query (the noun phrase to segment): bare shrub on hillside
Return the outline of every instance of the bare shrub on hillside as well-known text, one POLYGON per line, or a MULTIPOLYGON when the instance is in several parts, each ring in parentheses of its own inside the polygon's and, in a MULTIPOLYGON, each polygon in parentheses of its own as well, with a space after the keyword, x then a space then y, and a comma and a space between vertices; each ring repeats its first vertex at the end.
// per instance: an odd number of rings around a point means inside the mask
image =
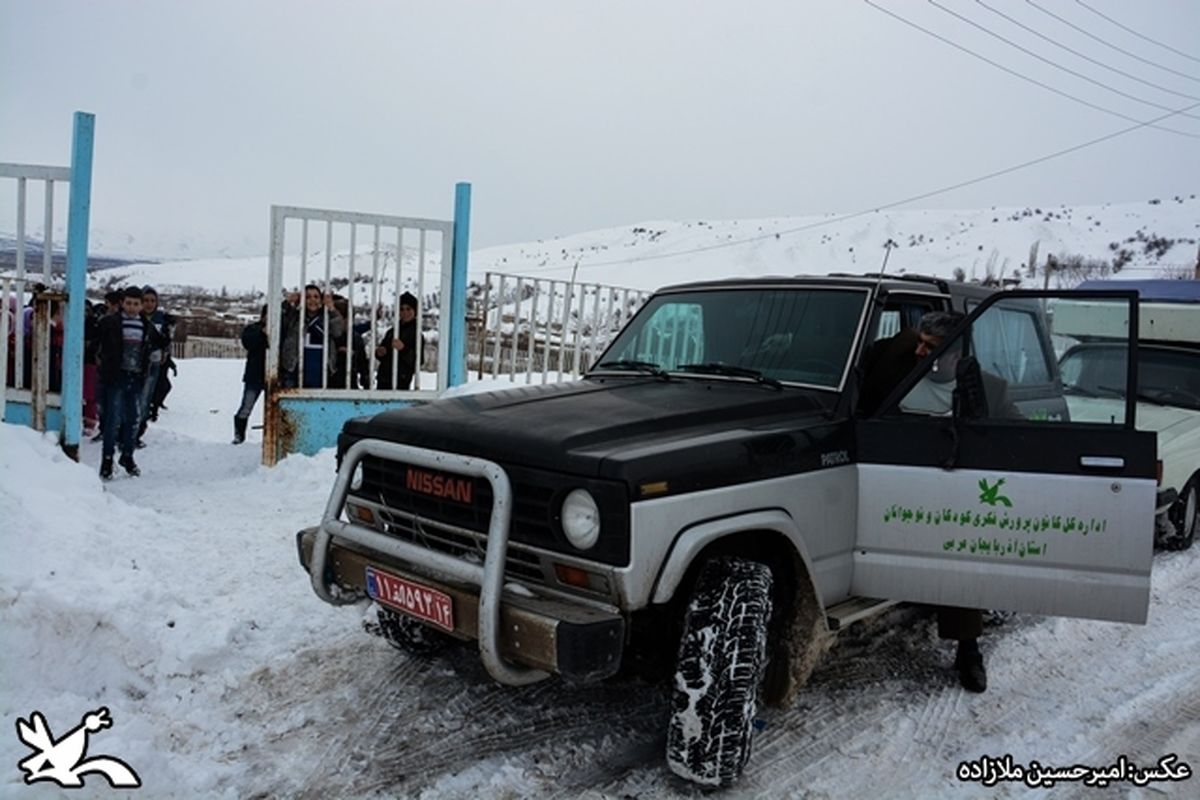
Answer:
POLYGON ((1102 259, 1085 256, 1081 254, 1048 255, 1045 264, 1040 268, 1044 285, 1056 288, 1071 288, 1088 279, 1106 278, 1119 272, 1124 263, 1118 264, 1102 259))

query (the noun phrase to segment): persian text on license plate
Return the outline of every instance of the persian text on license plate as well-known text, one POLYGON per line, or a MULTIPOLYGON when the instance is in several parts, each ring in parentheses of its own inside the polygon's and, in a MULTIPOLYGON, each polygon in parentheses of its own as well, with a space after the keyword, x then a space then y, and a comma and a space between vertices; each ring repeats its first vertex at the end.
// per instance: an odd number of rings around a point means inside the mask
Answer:
POLYGON ((448 631, 454 631, 454 623, 451 597, 443 592, 389 574, 367 565, 366 570, 366 582, 369 596, 380 603, 448 631))

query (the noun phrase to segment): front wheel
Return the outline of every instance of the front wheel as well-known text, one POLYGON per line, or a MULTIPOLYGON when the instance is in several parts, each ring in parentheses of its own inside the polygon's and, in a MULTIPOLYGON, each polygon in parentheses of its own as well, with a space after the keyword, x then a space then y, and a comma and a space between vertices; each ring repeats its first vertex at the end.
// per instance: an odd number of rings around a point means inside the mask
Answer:
POLYGON ((758 693, 767 661, 768 628, 771 616, 772 572, 761 563, 734 558, 719 558, 704 564, 685 615, 672 697, 672 710, 667 739, 667 760, 671 771, 688 780, 705 785, 729 786, 739 778, 749 758, 754 717, 758 704, 758 693))
POLYGON ((376 607, 376 619, 374 623, 364 621, 364 628, 370 633, 380 636, 396 649, 407 654, 420 657, 429 657, 437 655, 446 649, 453 640, 450 636, 433 629, 406 615, 380 605, 376 607))

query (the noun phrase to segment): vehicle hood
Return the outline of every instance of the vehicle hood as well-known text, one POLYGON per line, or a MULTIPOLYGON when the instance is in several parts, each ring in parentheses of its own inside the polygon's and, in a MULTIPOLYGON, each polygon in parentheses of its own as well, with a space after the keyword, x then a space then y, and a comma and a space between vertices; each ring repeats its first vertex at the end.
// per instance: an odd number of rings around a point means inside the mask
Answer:
MULTIPOLYGON (((1136 406, 1136 427, 1140 430, 1155 431, 1158 435, 1158 458, 1163 461, 1163 487, 1181 489, 1188 477, 1200 467, 1200 411, 1178 407, 1139 402, 1136 406)), ((1114 418, 1121 419, 1124 413, 1124 400, 1112 398, 1093 398, 1069 396, 1068 403, 1072 420, 1081 421, 1107 422, 1114 418)))
POLYGON ((589 476, 636 481, 642 472, 658 475, 673 471, 668 463, 686 464, 689 470, 747 468, 747 443, 766 436, 778 436, 778 425, 800 430, 830 425, 827 410, 835 395, 792 387, 781 390, 741 381, 607 377, 460 396, 349 421, 344 432, 351 437, 372 437, 491 459, 503 463, 589 476))
MULTIPOLYGON (((1200 411, 1173 406, 1165 406, 1152 403, 1138 402, 1136 406, 1136 427, 1140 430, 1146 430, 1174 436, 1200 425, 1200 411)), ((1117 398, 1097 398, 1073 396, 1068 395, 1067 400, 1072 420, 1084 422, 1106 422, 1123 419, 1124 415, 1125 401, 1117 398)))
MULTIPOLYGON (((1172 419, 1162 419, 1163 427, 1158 428, 1158 454, 1163 463, 1163 477, 1162 486, 1180 491, 1190 476, 1200 469, 1200 411, 1160 408, 1156 411, 1172 411, 1177 413, 1172 419)), ((1142 413, 1139 408, 1139 421, 1142 413)))

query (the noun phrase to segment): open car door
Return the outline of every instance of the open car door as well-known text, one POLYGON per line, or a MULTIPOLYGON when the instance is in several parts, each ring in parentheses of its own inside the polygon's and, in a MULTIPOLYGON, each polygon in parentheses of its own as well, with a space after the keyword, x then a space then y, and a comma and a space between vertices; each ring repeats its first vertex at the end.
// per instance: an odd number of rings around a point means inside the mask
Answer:
MULTIPOLYGON (((1000 292, 987 299, 897 387, 875 416, 856 422, 859 487, 856 547, 853 558, 852 593, 862 596, 956 606, 1145 623, 1149 602, 1156 486, 1155 433, 1134 430, 1137 358, 1137 301, 1132 291, 1048 292, 1000 292), (1124 343, 1128 366, 1122 382, 1102 389, 1113 410, 1107 422, 1076 422, 1068 418, 1059 375, 1055 351, 1073 343, 1053 332, 1054 309, 1087 300, 1096 335, 1124 343)), ((1075 318, 1072 336, 1082 336, 1075 318)))

